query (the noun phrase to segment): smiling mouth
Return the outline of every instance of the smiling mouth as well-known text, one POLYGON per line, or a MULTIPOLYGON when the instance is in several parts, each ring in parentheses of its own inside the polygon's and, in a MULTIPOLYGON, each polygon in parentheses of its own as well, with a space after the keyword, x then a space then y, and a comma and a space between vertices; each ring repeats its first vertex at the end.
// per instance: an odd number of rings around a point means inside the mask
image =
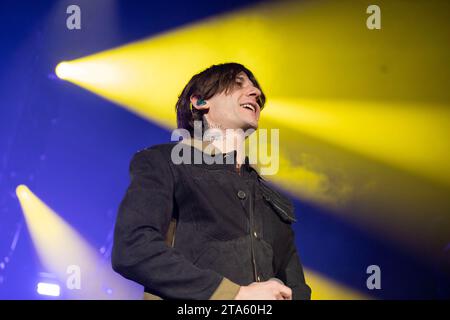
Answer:
POLYGON ((243 103, 245 104, 241 104, 240 106, 246 109, 248 109, 254 112, 255 114, 256 112, 256 108, 257 108, 255 104, 251 103, 243 103))

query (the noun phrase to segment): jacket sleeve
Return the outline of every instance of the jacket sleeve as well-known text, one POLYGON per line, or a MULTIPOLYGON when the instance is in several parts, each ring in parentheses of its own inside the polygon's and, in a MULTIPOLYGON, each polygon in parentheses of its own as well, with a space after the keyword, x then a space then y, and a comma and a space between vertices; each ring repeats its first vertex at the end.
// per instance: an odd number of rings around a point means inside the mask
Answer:
POLYGON ((112 255, 112 266, 114 270, 123 276, 144 286, 146 290, 165 299, 233 299, 239 291, 240 286, 211 270, 203 270, 194 265, 175 249, 165 244, 165 236, 172 215, 173 205, 174 181, 168 158, 164 158, 160 150, 151 148, 136 153, 130 163, 130 170, 131 182, 119 207, 115 228, 112 255))
POLYGON ((297 250, 295 246, 294 237, 294 233, 291 228, 292 239, 289 243, 285 261, 284 266, 279 273, 278 276, 292 291, 292 300, 311 300, 311 289, 306 283, 304 275, 303 269, 299 255, 297 250))

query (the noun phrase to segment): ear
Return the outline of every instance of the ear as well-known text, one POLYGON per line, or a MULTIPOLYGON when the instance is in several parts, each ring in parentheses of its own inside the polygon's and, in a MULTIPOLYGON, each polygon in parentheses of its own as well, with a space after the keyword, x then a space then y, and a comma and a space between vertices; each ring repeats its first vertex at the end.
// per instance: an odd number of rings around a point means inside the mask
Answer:
POLYGON ((191 103, 193 107, 199 110, 205 110, 209 109, 209 105, 206 100, 199 98, 198 96, 192 95, 190 98, 191 103))

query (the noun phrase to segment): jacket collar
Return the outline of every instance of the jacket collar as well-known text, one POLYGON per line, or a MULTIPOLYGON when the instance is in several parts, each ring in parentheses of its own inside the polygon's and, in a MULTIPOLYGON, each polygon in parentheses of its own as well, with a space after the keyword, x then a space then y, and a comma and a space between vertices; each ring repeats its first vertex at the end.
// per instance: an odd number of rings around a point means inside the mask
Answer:
MULTIPOLYGON (((222 151, 213 145, 212 145, 210 141, 206 141, 195 139, 184 139, 178 143, 183 143, 191 147, 192 164, 201 166, 210 169, 227 169, 231 171, 236 171, 237 151, 233 150, 227 153, 222 153, 222 151), (194 163, 195 157, 196 152, 198 158, 200 152, 201 159, 205 159, 199 164, 194 163)), ((256 169, 249 164, 249 160, 248 156, 245 156, 244 161, 242 168, 250 172, 253 171, 257 173, 256 169)))

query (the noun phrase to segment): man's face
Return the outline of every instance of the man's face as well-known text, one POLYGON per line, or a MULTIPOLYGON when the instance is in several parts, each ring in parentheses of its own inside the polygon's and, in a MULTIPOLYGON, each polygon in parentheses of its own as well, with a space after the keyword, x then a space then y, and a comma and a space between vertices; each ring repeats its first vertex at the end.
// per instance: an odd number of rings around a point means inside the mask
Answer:
POLYGON ((259 98, 262 92, 256 87, 255 87, 248 77, 243 71, 237 75, 235 80, 237 85, 227 93, 223 92, 214 96, 207 101, 207 103, 209 110, 206 116, 209 123, 220 126, 224 129, 241 129, 245 130, 252 128, 257 130, 260 112, 259 98))

